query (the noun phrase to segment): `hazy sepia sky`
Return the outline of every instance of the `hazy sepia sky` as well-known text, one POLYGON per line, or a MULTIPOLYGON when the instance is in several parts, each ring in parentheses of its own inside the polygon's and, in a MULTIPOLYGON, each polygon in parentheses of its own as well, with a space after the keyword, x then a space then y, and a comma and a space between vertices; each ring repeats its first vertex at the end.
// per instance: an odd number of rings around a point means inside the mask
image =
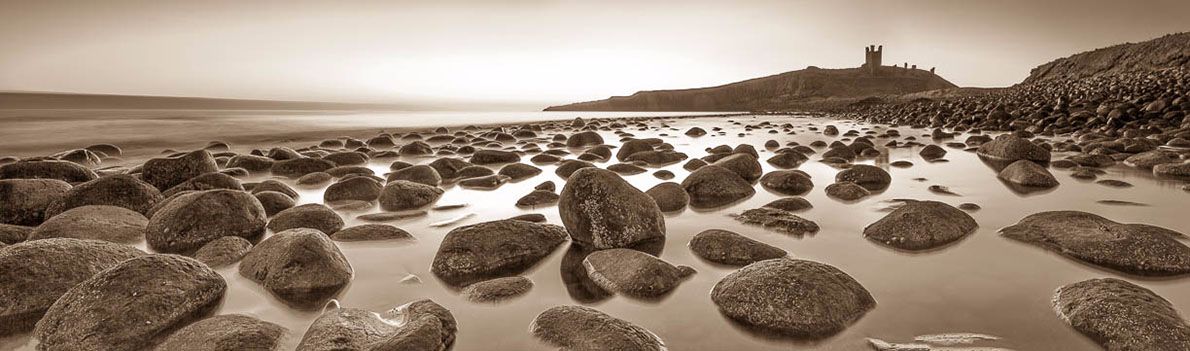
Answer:
POLYGON ((334 101, 398 101, 450 100, 540 105, 624 95, 640 90, 710 86, 807 67, 852 67, 862 63, 865 44, 884 44, 886 65, 908 61, 925 68, 936 66, 939 74, 962 86, 1005 86, 1022 80, 1032 67, 1058 57, 1121 42, 1145 40, 1168 33, 1190 30, 1190 1, 1017 0, 1013 1, 933 0, 911 1, 682 0, 670 1, 443 0, 431 1, 117 1, 0 0, 0 90, 20 90, 334 101))

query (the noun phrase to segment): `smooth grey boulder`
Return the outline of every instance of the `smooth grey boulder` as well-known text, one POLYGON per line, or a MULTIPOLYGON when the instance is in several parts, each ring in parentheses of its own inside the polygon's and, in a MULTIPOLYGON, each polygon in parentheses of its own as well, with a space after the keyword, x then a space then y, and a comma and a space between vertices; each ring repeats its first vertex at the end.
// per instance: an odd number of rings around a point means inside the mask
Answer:
POLYGON ((165 191, 190 179, 207 173, 218 172, 218 166, 211 154, 205 150, 197 150, 176 157, 151 159, 145 162, 142 168, 142 178, 145 182, 154 186, 161 191, 165 191))
POLYGON ((335 241, 339 241, 343 242, 350 241, 393 240, 413 240, 414 238, 411 234, 404 230, 394 226, 385 224, 364 224, 356 226, 345 228, 330 234, 330 238, 335 241))
POLYGON ((505 301, 526 294, 531 289, 533 285, 532 281, 527 278, 519 276, 513 277, 505 277, 482 281, 471 284, 461 289, 460 294, 466 300, 479 303, 489 303, 505 301))
POLYGON ((37 226, 47 219, 51 206, 65 197, 71 189, 71 185, 63 181, 55 179, 6 179, 0 181, 0 223, 25 226, 37 226))
POLYGON ((239 268, 239 274, 263 285, 263 287, 291 307, 305 310, 320 308, 348 284, 352 277, 353 269, 339 249, 326 234, 315 229, 299 228, 276 233, 253 247, 242 259, 239 268))
POLYGON ((754 156, 746 153, 735 153, 711 163, 712 164, 729 170, 735 173, 749 183, 753 182, 760 178, 763 172, 762 166, 754 156))
POLYGON ((298 178, 312 173, 321 172, 325 172, 337 166, 336 164, 330 161, 316 158, 300 157, 302 158, 296 158, 276 161, 271 168, 271 174, 289 178, 298 178))
POLYGON ((246 239, 236 236, 225 236, 210 242, 198 249, 193 256, 197 260, 206 264, 212 268, 219 268, 233 264, 240 261, 252 248, 252 244, 246 239))
POLYGON ((627 247, 637 243, 665 238, 665 224, 663 215, 656 202, 649 196, 637 189, 613 172, 596 168, 585 168, 577 171, 569 178, 560 195, 559 213, 566 230, 574 241, 599 249, 627 247))
POLYGON ((378 198, 381 208, 387 211, 398 211, 415 209, 423 207, 436 201, 445 192, 440 188, 433 186, 401 180, 397 180, 386 184, 378 198))
POLYGON ((596 132, 592 131, 584 131, 573 134, 566 139, 566 146, 571 148, 578 147, 597 145, 603 144, 604 142, 603 138, 596 132))
POLYGON ((268 157, 252 155, 237 155, 230 158, 226 166, 228 168, 242 168, 252 173, 270 171, 275 161, 268 157))
POLYGON ((457 324, 452 314, 446 309, 430 300, 418 300, 381 313, 376 313, 358 308, 332 308, 322 313, 307 330, 296 350, 303 351, 346 350, 441 351, 448 349, 454 342, 457 331, 457 324))
POLYGON ((661 340, 653 333, 630 322, 611 316, 592 308, 581 306, 570 305, 553 307, 544 311, 533 320, 530 326, 530 331, 533 336, 551 345, 565 350, 582 351, 609 350, 659 351, 666 349, 661 340))
POLYGON ((690 206, 696 208, 711 208, 723 206, 745 199, 755 194, 755 190, 750 183, 742 178, 736 173, 725 168, 714 165, 707 165, 697 169, 684 179, 681 184, 690 196, 690 206))
POLYGON ((129 244, 139 242, 143 240, 149 220, 139 213, 123 207, 100 205, 90 205, 71 209, 47 220, 35 229, 30 235, 28 240, 36 240, 50 238, 68 238, 102 240, 118 243, 129 244))
POLYGON ((1190 273, 1190 248, 1182 242, 1187 238, 1184 234, 1164 228, 1143 224, 1121 224, 1091 213, 1075 211, 1051 211, 1034 214, 1026 217, 1016 224, 1000 230, 1001 236, 1032 244, 1087 263, 1127 273, 1145 276, 1172 276, 1190 273))
POLYGON ((841 270, 829 265, 812 261, 783 258, 777 258, 750 264, 728 275, 715 285, 711 293, 712 301, 724 315, 740 323, 760 330, 798 338, 821 339, 840 332, 875 307, 876 302, 863 286, 841 270))
POLYGON ((322 199, 327 202, 346 201, 354 200, 363 201, 374 201, 378 199, 383 188, 379 181, 368 177, 358 176, 343 179, 330 185, 325 191, 322 199))
POLYGON ((516 206, 521 207, 534 207, 550 205, 557 203, 561 199, 559 195, 551 191, 541 190, 535 190, 517 200, 516 206))
POLYGON ((835 178, 836 182, 851 182, 861 186, 870 191, 878 191, 887 188, 891 182, 891 176, 887 171, 875 166, 858 164, 850 167, 837 173, 835 178))
POLYGON ((590 279, 603 289, 607 291, 637 298, 654 298, 667 294, 688 277, 696 272, 691 268, 686 266, 674 266, 656 257, 636 250, 623 248, 615 248, 592 252, 582 262, 590 279))
POLYGON ((442 176, 432 167, 428 165, 414 165, 400 169, 388 174, 386 179, 389 183, 397 180, 404 180, 436 187, 442 183, 442 176))
POLYGON ((1050 172, 1043 167, 1027 160, 1019 160, 1011 164, 1005 168, 998 174, 998 178, 1016 186, 1031 188, 1050 188, 1059 185, 1059 183, 1050 172))
POLYGON ((249 316, 237 314, 230 314, 211 317, 190 324, 173 333, 153 349, 157 351, 268 351, 280 349, 282 337, 288 332, 284 327, 249 316))
POLYGON ((450 285, 463 286, 479 281, 508 276, 516 275, 534 265, 566 240, 567 234, 565 228, 555 225, 534 223, 511 219, 480 223, 456 228, 447 233, 440 245, 431 265, 431 272, 450 285))
POLYGON ((763 227, 793 235, 802 235, 808 233, 814 233, 819 230, 819 226, 814 222, 803 218, 791 212, 771 207, 762 207, 748 210, 734 217, 738 221, 747 224, 759 225, 763 227))
POLYGON ((0 248, 0 337, 30 331, 49 307, 73 286, 123 261, 146 254, 133 247, 104 241, 63 238, 53 238, 18 243, 0 248))
POLYGON ((926 250, 936 248, 960 240, 975 230, 978 225, 974 219, 964 211, 941 202, 908 200, 901 206, 881 219, 867 226, 862 234, 870 240, 892 247, 904 250, 926 250))
POLYGON ((828 196, 845 201, 855 201, 871 195, 871 192, 865 188, 852 182, 836 182, 825 187, 824 190, 828 196))
POLYGON ((1060 319, 1101 345, 1107 350, 1136 351, 1190 350, 1190 327, 1170 302, 1148 289, 1119 279, 1105 278, 1087 280, 1063 286, 1057 290, 1053 299, 1054 309, 1060 319))
POLYGON ((271 217, 284 210, 294 207, 296 203, 295 199, 283 193, 275 191, 254 192, 253 195, 261 204, 265 211, 266 217, 271 217))
POLYGON ((41 350, 139 350, 147 347, 170 332, 213 311, 223 298, 227 285, 221 276, 200 262, 186 257, 174 255, 146 255, 127 260, 95 275, 70 289, 50 307, 34 329, 34 335, 39 341, 37 348, 41 350))
POLYGON ((691 240, 688 245, 693 253, 703 259, 720 264, 741 266, 769 259, 785 257, 788 253, 781 249, 727 230, 715 229, 709 229, 696 234, 691 240))
POLYGON ((537 175, 543 172, 540 168, 530 165, 522 163, 513 163, 502 167, 496 174, 507 177, 513 181, 517 181, 529 178, 537 175))
POLYGON ((797 152, 782 152, 766 160, 766 162, 778 168, 785 169, 796 168, 809 159, 808 157, 801 153, 797 152))
POLYGON ((644 192, 649 196, 657 203, 659 209, 663 212, 671 212, 683 210, 689 204, 690 200, 689 196, 680 184, 672 182, 662 182, 644 192))
POLYGON ((9 179, 50 179, 63 181, 69 183, 78 183, 90 181, 98 178, 97 174, 93 171, 83 166, 73 162, 56 160, 33 160, 31 161, 18 161, 18 162, 0 165, 0 180, 9 179))
POLYGON ((258 200, 250 194, 243 191, 221 189, 184 193, 167 202, 150 217, 146 232, 146 239, 150 247, 160 252, 185 252, 197 249, 211 241, 226 236, 237 236, 253 240, 264 234, 266 227, 266 219, 264 209, 258 200))
POLYGON ((213 172, 199 175, 189 179, 162 192, 162 197, 168 197, 181 192, 220 189, 245 190, 239 180, 232 176, 221 172, 213 172))
POLYGON ((807 173, 797 170, 772 171, 760 178, 760 184, 768 189, 784 195, 802 195, 810 191, 815 186, 807 173))
POLYGON ((131 175, 117 174, 103 177, 74 186, 60 199, 52 204, 48 210, 48 218, 76 207, 91 205, 107 205, 123 207, 145 215, 163 196, 157 188, 131 175))
POLYGON ((1021 138, 1013 134, 1009 133, 998 136, 993 140, 980 145, 977 151, 977 155, 1001 161, 1006 161, 1027 160, 1037 162, 1046 162, 1050 161, 1051 157, 1050 151, 1027 140, 1021 138))
POLYGON ((483 165, 518 162, 520 159, 520 155, 507 151, 482 149, 484 150, 478 150, 473 154, 469 160, 470 163, 476 165, 483 165))

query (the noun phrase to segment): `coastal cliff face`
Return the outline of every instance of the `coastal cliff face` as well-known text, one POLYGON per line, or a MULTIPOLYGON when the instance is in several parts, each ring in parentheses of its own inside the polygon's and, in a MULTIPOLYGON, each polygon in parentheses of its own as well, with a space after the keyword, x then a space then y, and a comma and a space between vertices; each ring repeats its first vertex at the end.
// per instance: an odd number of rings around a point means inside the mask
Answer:
POLYGON ((863 68, 837 69, 821 69, 815 67, 713 87, 692 89, 647 91, 638 92, 629 96, 616 96, 608 99, 549 107, 545 111, 756 111, 777 110, 801 104, 839 98, 861 98, 870 96, 897 95, 956 87, 955 85, 928 71, 887 66, 880 68, 880 74, 873 75, 863 68))
POLYGON ((1034 68, 1023 83, 1028 84, 1053 79, 1067 78, 1072 79, 1082 79, 1107 74, 1144 71, 1153 71, 1170 68, 1190 68, 1190 32, 1169 35, 1143 42, 1122 44, 1085 52, 1052 61, 1034 68))

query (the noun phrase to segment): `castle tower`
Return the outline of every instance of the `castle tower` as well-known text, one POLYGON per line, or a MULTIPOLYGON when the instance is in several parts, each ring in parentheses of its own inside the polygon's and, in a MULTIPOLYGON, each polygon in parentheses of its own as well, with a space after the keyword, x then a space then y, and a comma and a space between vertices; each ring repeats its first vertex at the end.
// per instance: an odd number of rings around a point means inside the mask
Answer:
POLYGON ((871 75, 878 75, 882 62, 882 46, 871 45, 865 48, 865 60, 864 67, 868 70, 871 75))

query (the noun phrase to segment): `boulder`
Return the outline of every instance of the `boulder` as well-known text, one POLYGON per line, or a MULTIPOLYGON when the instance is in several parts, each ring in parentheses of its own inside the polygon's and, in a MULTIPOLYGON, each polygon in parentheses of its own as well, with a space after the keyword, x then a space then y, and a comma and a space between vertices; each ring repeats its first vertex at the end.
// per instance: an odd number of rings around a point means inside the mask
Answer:
POLYGON ((852 182, 839 182, 828 185, 824 190, 826 194, 831 197, 846 201, 855 201, 871 195, 871 192, 865 188, 852 182))
POLYGON ((604 144, 603 138, 596 132, 592 131, 584 131, 573 134, 566 139, 566 146, 572 148, 604 144))
POLYGON ((756 158, 749 154, 745 153, 736 153, 713 162, 712 164, 729 170, 735 173, 749 183, 753 182, 760 178, 763 172, 762 167, 756 158))
POLYGON ((1153 167, 1153 172, 1155 176, 1176 177, 1190 177, 1190 162, 1183 162, 1181 163, 1170 163, 1160 164, 1153 167))
POLYGON ((614 350, 659 351, 665 350, 663 343, 655 334, 630 322, 611 316, 589 307, 571 305, 554 307, 540 313, 530 324, 530 331, 533 336, 553 346, 566 350, 614 350))
POLYGON ((130 246, 101 241, 64 238, 53 238, 17 243, 0 249, 0 337, 30 331, 50 306, 72 287, 121 262, 146 253, 130 246))
POLYGON ((623 248, 615 248, 604 250, 596 251, 588 255, 582 262, 590 279, 603 289, 609 292, 618 293, 635 298, 654 298, 667 294, 688 277, 696 272, 691 268, 686 266, 674 266, 651 255, 636 250, 623 248))
POLYGON ((1125 164, 1135 167, 1145 169, 1151 169, 1156 166, 1162 164, 1173 163, 1178 161, 1175 155, 1161 150, 1153 150, 1129 156, 1124 160, 1125 164))
POLYGON ((390 182, 382 189, 379 199, 380 207, 386 211, 398 211, 415 209, 423 207, 437 201, 444 191, 440 188, 433 186, 401 180, 390 182))
POLYGON ((505 301, 525 294, 531 289, 533 285, 532 281, 527 278, 519 276, 509 277, 497 278, 474 283, 467 286, 461 290, 460 295, 465 299, 472 302, 483 303, 488 303, 505 301))
POLYGON ((316 172, 325 172, 337 166, 331 161, 320 159, 303 157, 299 158, 281 160, 274 163, 271 169, 273 175, 290 178, 298 178, 316 172))
POLYGON ((328 235, 336 232, 343 228, 345 224, 344 220, 333 210, 326 206, 321 204, 304 204, 280 212, 269 221, 267 228, 277 233, 291 229, 300 228, 308 228, 318 230, 328 235))
POLYGON ((210 242, 198 249, 193 256, 197 260, 204 263, 213 268, 218 268, 230 265, 240 261, 252 248, 252 243, 242 237, 232 236, 225 236, 210 242))
POLYGON ((971 216, 959 209, 944 203, 935 201, 920 201, 910 200, 881 219, 865 228, 863 234, 866 238, 885 245, 904 250, 926 250, 936 248, 959 240, 973 232, 978 225, 971 216))
POLYGON ((946 150, 939 146, 934 144, 930 144, 922 148, 919 154, 923 159, 928 160, 935 160, 940 159, 947 154, 947 150, 946 150))
POLYGON ((160 252, 185 252, 197 249, 211 241, 226 236, 237 236, 252 240, 260 237, 265 232, 266 220, 264 209, 258 200, 248 192, 232 190, 208 190, 181 194, 166 203, 150 217, 145 234, 150 247, 160 252))
POLYGON ((469 161, 471 164, 482 165, 519 162, 521 156, 512 152, 497 150, 491 150, 483 149, 475 152, 471 157, 469 161))
POLYGON ((1053 299, 1054 309, 1060 319, 1109 350, 1190 350, 1190 327, 1170 302, 1148 289, 1119 279, 1105 278, 1087 280, 1063 286, 1057 290, 1053 299))
POLYGON ((78 207, 90 205, 107 205, 123 207, 143 214, 147 213, 156 203, 162 199, 162 195, 157 188, 130 175, 118 174, 103 177, 77 185, 70 189, 59 201, 55 201, 48 209, 48 217, 52 217, 57 214, 78 207))
POLYGON ((859 319, 868 311, 875 307, 875 301, 868 291, 851 277, 833 266, 811 261, 782 258, 777 258, 750 264, 728 275, 715 285, 711 293, 712 301, 724 315, 744 325, 760 330, 803 339, 821 339, 837 333, 859 319))
POLYGON ((502 176, 506 176, 513 181, 517 181, 529 178, 537 175, 543 172, 540 168, 531 165, 520 163, 512 163, 501 168, 497 174, 502 176))
POLYGON ((689 243, 690 250, 701 258, 716 263, 728 265, 741 266, 765 260, 784 257, 788 254, 781 249, 727 230, 715 229, 709 229, 696 234, 689 243))
POLYGON ((592 168, 596 168, 596 166, 592 163, 580 160, 563 160, 555 170, 555 174, 564 179, 568 179, 572 174, 581 169, 592 168))
POLYGON ((780 153, 766 160, 766 162, 775 167, 785 169, 795 168, 799 166, 803 163, 808 160, 808 157, 801 153, 797 152, 783 152, 785 153, 780 153))
POLYGON ((0 165, 0 180, 7 179, 48 179, 58 180, 69 183, 78 183, 90 181, 98 178, 97 174, 93 171, 79 164, 67 161, 53 160, 34 160, 32 161, 20 161, 8 164, 0 165))
POLYGON ((389 183, 397 180, 404 180, 435 187, 441 185, 442 178, 434 168, 427 165, 414 165, 400 169, 388 174, 386 179, 389 183))
POLYGON ((68 238, 100 240, 126 244, 136 243, 143 240, 148 220, 140 213, 121 207, 101 205, 90 205, 71 209, 47 220, 31 233, 27 240, 35 240, 51 238, 68 238))
POLYGON ((222 277, 202 263, 189 258, 173 255, 146 255, 124 261, 72 287, 48 309, 45 315, 37 324, 34 331, 39 350, 138 350, 146 348, 156 339, 213 311, 221 301, 228 286, 222 277))
POLYGON ((296 205, 296 201, 291 197, 283 193, 275 191, 264 191, 262 192, 257 192, 253 194, 261 204, 267 217, 271 217, 282 211, 293 207, 296 205))
POLYGON ((678 211, 684 209, 690 201, 689 195, 680 184, 672 182, 664 182, 656 185, 645 192, 645 194, 652 198, 656 202, 659 209, 663 212, 669 212, 678 211))
POLYGON ((878 191, 887 188, 891 182, 891 177, 887 171, 875 166, 859 164, 861 165, 854 165, 836 174, 836 182, 851 182, 861 186, 870 191, 878 191))
POLYGON ((330 235, 331 240, 343 242, 350 241, 392 240, 415 240, 411 234, 404 230, 394 226, 385 224, 365 224, 342 229, 330 235))
POLYGON ((759 207, 761 208, 752 209, 745 211, 739 215, 734 216, 736 220, 746 224, 753 224, 794 235, 802 235, 808 233, 814 233, 818 231, 819 227, 815 222, 808 220, 796 215, 791 212, 770 207, 759 207))
POLYGON ((768 189, 784 195, 802 195, 810 191, 813 187, 813 183, 808 174, 804 172, 796 170, 786 170, 782 171, 775 171, 765 174, 760 180, 761 185, 768 189))
POLYGON ((1017 186, 1029 188, 1051 188, 1060 184, 1053 175, 1043 167, 1026 159, 1014 162, 1004 169, 998 174, 998 178, 1017 186))
POLYGON ((1121 224, 1091 213, 1075 211, 1050 211, 1029 215, 1014 225, 1001 229, 1000 234, 1008 238, 1032 244, 1087 263, 1127 273, 1145 276, 1172 276, 1190 273, 1190 248, 1178 240, 1186 238, 1184 234, 1160 227, 1142 224, 1121 224))
POLYGON ((596 168, 587 168, 576 171, 569 179, 561 192, 559 204, 559 213, 563 223, 574 241, 599 249, 627 247, 637 243, 665 238, 665 227, 664 218, 656 202, 649 196, 634 187, 613 172, 596 168))
POLYGON ((204 319, 184 327, 173 333, 154 349, 160 351, 238 351, 243 350, 266 351, 280 349, 283 336, 288 332, 284 327, 249 316, 236 314, 216 316, 204 319))
POLYGON ((142 179, 148 183, 163 191, 167 190, 192 178, 208 173, 218 172, 219 168, 212 155, 205 150, 198 150, 175 157, 151 159, 145 162, 142 169, 142 179))
POLYGON ((5 179, 0 181, 0 223, 27 226, 36 226, 44 222, 48 217, 48 213, 53 204, 60 202, 69 192, 71 185, 63 181, 55 179, 5 179))
POLYGON ((354 270, 339 249, 326 234, 315 229, 299 228, 284 231, 274 234, 253 247, 243 258, 239 266, 239 274, 261 284, 275 296, 290 306, 306 310, 320 308, 350 282, 354 270))
POLYGON ((432 262, 431 272, 449 284, 457 286, 463 286, 479 281, 495 278, 516 275, 534 265, 566 240, 566 231, 563 227, 547 224, 539 224, 517 220, 498 220, 459 227, 452 230, 444 237, 432 262))
POLYGON ((36 227, 31 227, 7 224, 0 224, 0 243, 10 245, 25 241, 35 228, 36 227))
POLYGON ((322 199, 327 202, 345 201, 349 200, 368 201, 374 201, 378 199, 383 188, 381 184, 373 178, 360 176, 343 179, 330 185, 325 191, 322 199))
POLYGON ((763 206, 792 212, 800 211, 813 208, 812 204, 807 200, 801 197, 788 197, 775 200, 768 203, 763 206))
POLYGON ((541 190, 535 190, 517 200, 516 206, 521 207, 534 207, 550 205, 557 203, 561 196, 551 191, 541 190))
POLYGON ((1001 161, 1006 161, 1027 160, 1037 162, 1048 162, 1051 158, 1050 151, 1027 140, 1021 138, 1013 134, 1009 133, 998 136, 994 140, 981 144, 976 152, 980 156, 1001 161))
POLYGON ((355 308, 336 308, 328 309, 313 322, 297 347, 297 351, 348 350, 441 351, 447 350, 454 343, 457 325, 453 316, 448 310, 430 300, 418 300, 381 313, 377 313, 355 308))
POLYGON ((742 178, 736 173, 722 167, 714 165, 709 165, 698 168, 684 179, 681 184, 690 196, 690 206, 696 208, 710 208, 728 205, 749 197, 755 194, 755 190, 750 183, 742 178))
POLYGON ((270 171, 276 160, 267 157, 252 155, 237 155, 230 158, 226 166, 228 168, 241 168, 254 173, 270 171))

